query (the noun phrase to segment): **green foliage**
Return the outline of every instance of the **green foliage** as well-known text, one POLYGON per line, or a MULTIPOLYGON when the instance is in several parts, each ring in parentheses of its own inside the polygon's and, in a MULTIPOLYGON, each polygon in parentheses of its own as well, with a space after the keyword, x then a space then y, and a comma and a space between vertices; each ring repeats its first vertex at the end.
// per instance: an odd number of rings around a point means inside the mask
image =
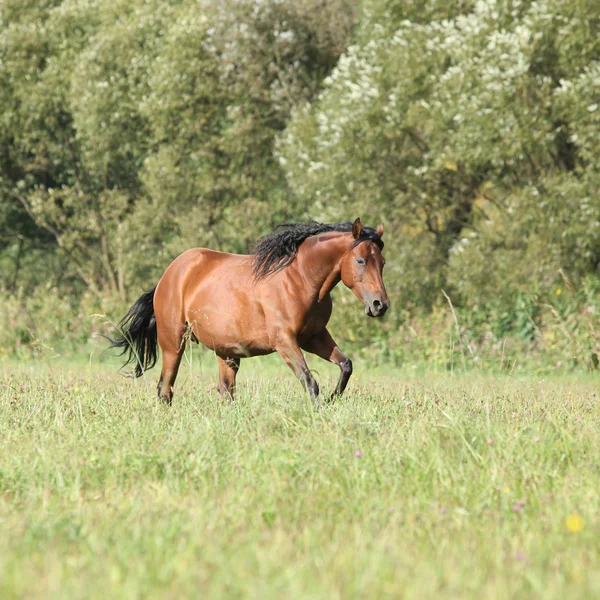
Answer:
MULTIPOLYGON (((56 248, 70 266, 69 282, 98 295, 127 296, 129 289, 158 276, 167 262, 182 249, 202 243, 245 250, 254 239, 295 210, 282 171, 272 155, 273 138, 283 129, 293 106, 310 100, 344 48, 353 23, 354 2, 341 0, 324 5, 313 0, 292 3, 231 1, 226 4, 185 0, 173 2, 67 0, 42 4, 5 3, 0 50, 0 107, 0 143, 5 152, 0 169, 1 202, 12 207, 3 217, 2 227, 9 229, 11 221, 32 219, 54 242, 56 248)), ((27 272, 18 273, 25 287, 38 282, 27 272)))
POLYGON ((505 198, 501 207, 490 203, 486 208, 486 217, 476 221, 476 230, 463 237, 453 249, 449 262, 449 275, 461 295, 477 303, 510 303, 515 295, 530 292, 552 292, 562 284, 562 277, 569 276, 578 284, 584 276, 597 272, 600 264, 600 204, 596 190, 600 179, 596 173, 586 173, 580 177, 569 173, 547 179, 540 185, 525 187, 505 198))
POLYGON ((599 45, 592 26, 600 20, 598 3, 548 1, 533 3, 475 2, 472 12, 457 3, 429 16, 413 17, 411 6, 395 12, 386 2, 377 5, 384 8, 360 24, 359 43, 350 47, 327 80, 317 101, 297 112, 279 142, 279 154, 294 193, 311 205, 314 214, 329 220, 341 211, 387 222, 389 251, 394 257, 387 274, 399 291, 400 302, 434 303, 441 287, 459 290, 461 301, 503 296, 509 305, 524 285, 547 289, 564 271, 576 279, 599 270, 600 258, 598 243, 600 201, 594 192, 598 177, 597 156, 599 45))
POLYGON ((425 359, 440 365, 454 364, 454 355, 484 356, 473 348, 489 348, 492 363, 505 338, 513 340, 521 352, 533 352, 543 362, 595 366, 589 354, 597 327, 585 294, 600 276, 600 136, 600 4, 592 0, 410 0, 256 1, 71 0, 39 2, 2 1, 0 42, 0 288, 5 297, 24 306, 43 289, 67 296, 74 315, 90 293, 99 305, 116 300, 120 305, 154 283, 174 256, 193 245, 247 253, 256 239, 277 223, 307 217, 334 222, 360 217, 369 224, 386 223, 386 281, 394 309, 382 325, 365 321, 349 293, 337 292, 332 331, 345 343, 370 346, 366 353, 400 362, 425 359), (559 287, 570 290, 573 344, 561 347, 565 323, 552 321, 566 295, 556 297, 559 287), (578 348, 575 359, 558 359, 541 340, 557 335, 553 348, 578 348), (456 336, 454 317, 441 291, 445 289, 468 336, 456 336), (404 338, 421 340, 406 350, 404 338), (421 336, 431 336, 431 350, 421 336))
POLYGON ((42 358, 56 361, 61 356, 78 356, 85 361, 96 355, 96 360, 103 358, 102 352, 106 349, 107 343, 103 336, 112 335, 115 325, 106 315, 114 312, 122 315, 128 306, 119 303, 110 298, 100 299, 95 295, 88 292, 75 301, 72 291, 67 289, 40 285, 33 293, 26 296, 4 293, 0 295, 0 360, 15 357, 22 361, 37 358, 42 358))

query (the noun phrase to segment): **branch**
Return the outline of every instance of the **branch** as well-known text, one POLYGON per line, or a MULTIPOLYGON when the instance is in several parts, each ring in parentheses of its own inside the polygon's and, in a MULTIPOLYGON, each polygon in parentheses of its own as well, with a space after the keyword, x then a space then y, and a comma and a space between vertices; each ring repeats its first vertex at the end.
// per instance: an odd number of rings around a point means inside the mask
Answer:
POLYGON ((411 127, 412 128, 404 128, 403 131, 409 135, 415 142, 420 142, 416 144, 423 153, 427 152, 429 149, 429 145, 425 137, 415 128, 411 127))
POLYGON ((36 224, 45 229, 54 236, 58 245, 67 255, 74 265, 76 271, 80 277, 84 282, 96 295, 100 295, 97 287, 93 280, 86 274, 82 264, 70 249, 66 247, 64 241, 60 232, 47 222, 41 221, 37 218, 30 205, 25 197, 11 190, 7 191, 20 202, 27 213, 36 224))

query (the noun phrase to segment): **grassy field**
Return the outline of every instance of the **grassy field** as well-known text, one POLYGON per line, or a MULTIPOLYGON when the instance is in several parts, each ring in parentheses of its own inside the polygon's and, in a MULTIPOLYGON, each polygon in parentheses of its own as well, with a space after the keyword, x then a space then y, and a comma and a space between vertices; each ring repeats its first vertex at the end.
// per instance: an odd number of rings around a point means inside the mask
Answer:
MULTIPOLYGON (((144 380, 130 381, 105 368, 5 364, 0 371, 0 598, 136 598, 141 597, 380 598, 385 597, 528 598, 600 598, 600 447, 597 379, 521 380, 476 376, 416 376, 359 368, 345 398, 320 413, 313 412, 292 375, 258 361, 243 363, 236 403, 221 403, 215 393, 216 366, 209 361, 184 371, 171 409, 155 402, 156 369, 144 380)), ((333 389, 335 370, 319 366, 323 392, 333 389)))

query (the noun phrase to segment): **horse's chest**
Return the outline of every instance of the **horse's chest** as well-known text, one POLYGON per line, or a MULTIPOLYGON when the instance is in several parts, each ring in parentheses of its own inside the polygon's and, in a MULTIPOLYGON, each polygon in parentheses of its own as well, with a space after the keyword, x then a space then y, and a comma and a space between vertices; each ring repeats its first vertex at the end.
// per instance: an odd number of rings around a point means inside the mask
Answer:
POLYGON ((302 320, 301 326, 299 327, 298 336, 299 339, 304 340, 309 338, 325 329, 332 313, 332 304, 330 298, 325 298, 322 302, 316 303, 309 309, 302 320))

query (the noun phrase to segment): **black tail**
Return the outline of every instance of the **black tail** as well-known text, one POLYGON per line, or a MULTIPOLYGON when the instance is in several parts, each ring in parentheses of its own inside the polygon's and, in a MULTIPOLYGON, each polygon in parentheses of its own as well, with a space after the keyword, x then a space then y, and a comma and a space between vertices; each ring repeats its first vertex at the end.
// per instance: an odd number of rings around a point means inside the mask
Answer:
POLYGON ((149 291, 142 295, 131 307, 118 326, 121 337, 114 339, 110 339, 111 347, 121 349, 119 356, 127 354, 127 360, 124 366, 130 363, 135 362, 134 377, 140 377, 147 370, 153 367, 157 360, 157 328, 153 304, 156 286, 149 291))

